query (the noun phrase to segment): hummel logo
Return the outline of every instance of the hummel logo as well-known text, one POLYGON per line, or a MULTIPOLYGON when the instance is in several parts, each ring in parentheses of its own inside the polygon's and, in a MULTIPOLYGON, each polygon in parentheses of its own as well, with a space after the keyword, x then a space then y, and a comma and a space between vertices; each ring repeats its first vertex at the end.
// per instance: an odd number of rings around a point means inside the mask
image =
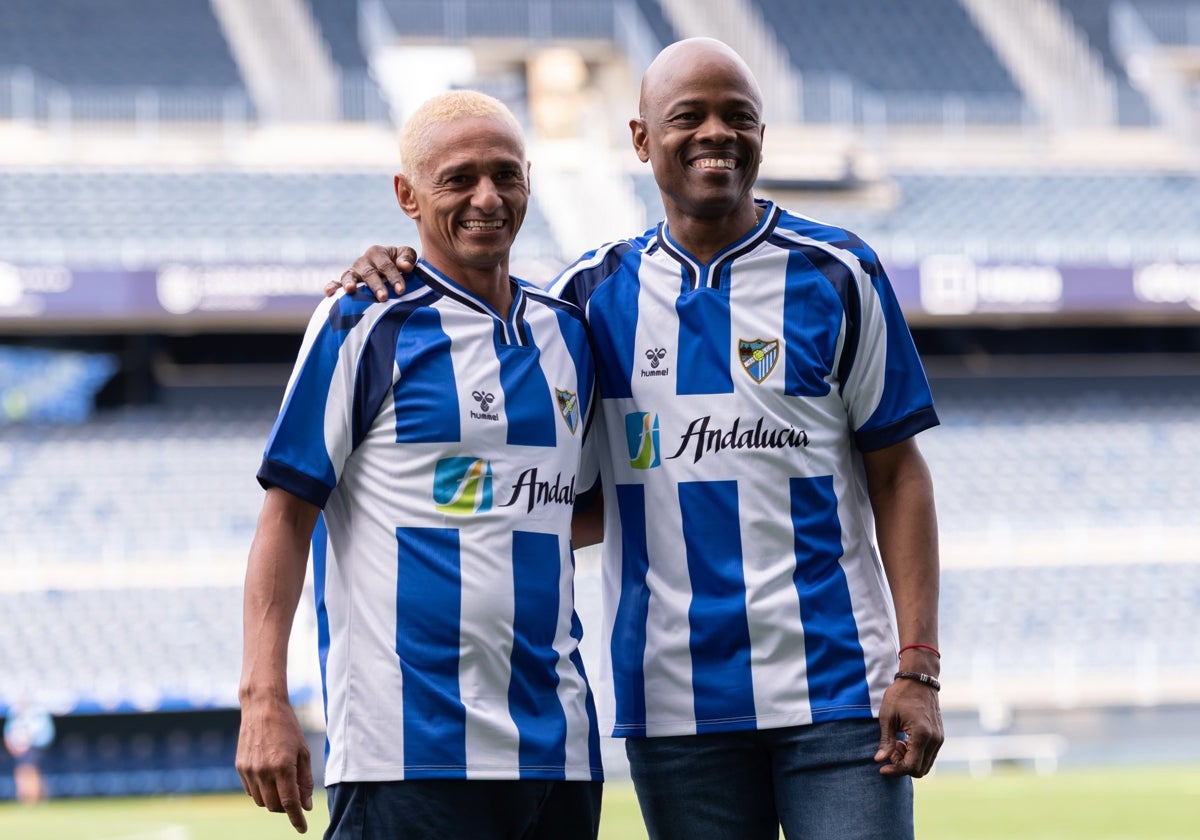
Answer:
POLYGON ((492 393, 479 390, 472 391, 472 398, 479 404, 480 412, 470 411, 471 418, 495 421, 499 420, 498 414, 488 412, 495 401, 495 397, 492 393))
POLYGON ((495 399, 494 395, 488 392, 476 390, 472 392, 472 396, 479 404, 480 410, 486 412, 491 406, 495 399))
POLYGON ((644 356, 650 363, 650 369, 642 368, 640 372, 641 377, 667 377, 670 373, 670 369, 666 367, 660 367, 661 362, 667 355, 667 349, 659 347, 656 347, 645 350, 644 356))

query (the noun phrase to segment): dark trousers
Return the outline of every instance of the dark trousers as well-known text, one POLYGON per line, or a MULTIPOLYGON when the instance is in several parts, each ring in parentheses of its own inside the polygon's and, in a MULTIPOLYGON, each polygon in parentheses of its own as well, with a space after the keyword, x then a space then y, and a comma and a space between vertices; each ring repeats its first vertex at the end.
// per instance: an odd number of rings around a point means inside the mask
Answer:
POLYGON ((408 780, 396 782, 344 782, 328 787, 330 823, 324 840, 532 840, 596 840, 601 812, 602 783, 578 781, 501 780, 408 780))

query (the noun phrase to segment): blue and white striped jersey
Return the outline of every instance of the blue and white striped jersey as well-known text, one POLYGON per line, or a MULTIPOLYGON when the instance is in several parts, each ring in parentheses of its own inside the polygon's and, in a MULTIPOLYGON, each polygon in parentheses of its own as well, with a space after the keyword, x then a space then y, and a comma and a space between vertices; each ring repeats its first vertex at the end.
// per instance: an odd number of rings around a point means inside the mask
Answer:
POLYGON ((594 388, 594 367, 581 312, 517 280, 509 318, 423 262, 409 278, 405 294, 381 303, 364 293, 325 299, 311 320, 260 470, 259 482, 280 487, 323 508, 313 543, 316 608, 327 723, 326 783, 428 778, 601 780, 599 729, 578 646, 582 631, 574 609, 570 525, 575 495, 582 490, 579 461, 594 388))
POLYGON ((584 308, 595 344, 601 402, 598 422, 608 445, 599 445, 606 506, 604 557, 604 682, 612 682, 616 709, 602 711, 602 724, 615 735, 646 736, 770 728, 877 715, 884 691, 894 678, 897 648, 894 608, 877 550, 860 454, 902 441, 938 422, 923 369, 887 277, 872 250, 852 234, 759 202, 761 221, 749 234, 701 265, 674 243, 665 224, 637 239, 610 244, 584 256, 552 283, 549 291, 584 308))

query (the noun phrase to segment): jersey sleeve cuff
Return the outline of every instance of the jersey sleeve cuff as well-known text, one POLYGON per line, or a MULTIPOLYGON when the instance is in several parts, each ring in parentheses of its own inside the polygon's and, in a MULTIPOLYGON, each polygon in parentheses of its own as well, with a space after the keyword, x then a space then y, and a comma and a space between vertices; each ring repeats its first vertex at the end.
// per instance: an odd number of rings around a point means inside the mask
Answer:
POLYGON ((861 452, 871 452, 880 450, 910 438, 923 431, 938 425, 940 421, 933 406, 928 406, 912 413, 892 424, 876 429, 855 432, 855 444, 861 452))
POLYGON ((258 481, 263 488, 279 487, 297 497, 323 509, 333 489, 322 482, 287 465, 264 458, 257 474, 258 481))

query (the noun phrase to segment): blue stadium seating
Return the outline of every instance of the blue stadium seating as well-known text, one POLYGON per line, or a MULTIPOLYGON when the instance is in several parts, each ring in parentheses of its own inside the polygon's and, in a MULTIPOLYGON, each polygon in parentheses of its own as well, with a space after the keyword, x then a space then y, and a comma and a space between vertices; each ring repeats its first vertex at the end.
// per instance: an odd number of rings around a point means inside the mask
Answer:
POLYGON ((1110 15, 1111 3, 1092 0, 1058 0, 1061 7, 1087 37, 1089 43, 1101 58, 1105 67, 1117 82, 1117 95, 1118 119, 1122 125, 1149 125, 1156 122, 1146 98, 1132 86, 1127 72, 1115 53, 1110 30, 1110 15))
MULTIPOLYGON (((25 697, 38 697, 57 713, 86 714, 222 709, 235 707, 241 647, 241 585, 187 587, 55 589, 44 591, 0 592, 0 612, 5 684, 0 691, 0 706, 5 708, 25 697)), ((137 528, 136 519, 113 520, 109 527, 137 528)), ((171 563, 173 557, 163 552, 155 563, 171 563)), ((310 691, 312 686, 296 685, 298 692, 310 691)))
MULTIPOLYGON (((100 415, 86 424, 52 430, 0 426, 0 505, 6 512, 0 543, 51 564, 77 564, 79 569, 136 566, 187 569, 203 563, 222 584, 70 589, 0 593, 0 706, 22 690, 56 688, 77 711, 209 707, 233 703, 240 649, 239 575, 262 496, 253 476, 274 408, 241 410, 147 409, 100 415)), ((1178 626, 1200 603, 1200 565, 1132 555, 1119 562, 1091 563, 1069 555, 1071 533, 1145 535, 1193 520, 1200 489, 1200 389, 1193 380, 1150 382, 1137 387, 1117 380, 1048 380, 1022 394, 987 381, 934 383, 943 425, 921 436, 921 445, 936 479, 940 529, 949 541, 992 540, 1007 534, 1039 539, 1065 553, 979 568, 947 567, 942 642, 963 652, 993 650, 1003 665, 1012 654, 1008 641, 1040 638, 1065 644, 1091 637, 1150 640, 1162 660, 1200 669, 1198 639, 1178 626)), ((1053 652, 1048 645, 1041 653, 1021 652, 1045 666, 1053 652)), ((1119 655, 1127 659, 1137 653, 1134 645, 1119 655)))
POLYGON ((12 546, 11 557, 41 558, 42 562, 96 564, 125 560, 161 562, 206 558, 212 563, 243 561, 261 501, 261 491, 254 479, 274 414, 274 406, 260 409, 221 409, 181 412, 132 409, 103 414, 82 425, 58 426, 44 424, 0 426, 0 496, 9 507, 0 522, 0 544, 12 546))
MULTIPOLYGON (((416 242, 415 227, 396 205, 391 170, 320 172, 48 170, 0 170, 0 261, 37 263, 50 245, 74 265, 157 265, 179 261, 224 262, 345 263, 375 242, 416 242)), ((514 252, 516 258, 559 255, 548 223, 533 201, 514 252)))
POLYGON ((1023 534, 1113 528, 1135 529, 1188 522, 1200 493, 1200 392, 1194 381, 1166 381, 1134 390, 1129 384, 1055 380, 1021 394, 994 394, 983 385, 936 396, 943 425, 921 437, 921 445, 937 478, 940 528, 950 534, 987 534, 995 528, 1023 534))
MULTIPOLYGON (((415 242, 415 226, 396 208, 390 172, 163 172, 108 170, 0 170, 0 261, 36 263, 45 252, 60 252, 72 266, 159 264, 181 260, 213 263, 293 261, 341 265, 374 242, 415 242)), ((1192 239, 1200 226, 1200 176, 1182 172, 1081 173, 1077 174, 896 174, 896 202, 881 208, 813 194, 788 208, 852 229, 886 253, 888 240, 903 239, 914 254, 957 252, 984 244, 995 258, 1027 258, 1036 242, 1053 247, 1067 263, 1108 260, 1115 244, 1137 259, 1155 258, 1192 239)), ((513 255, 519 259, 546 259, 545 281, 565 257, 536 201, 531 206, 513 255)), ((644 172, 633 179, 650 219, 661 219, 662 206, 651 176, 644 172)))
MULTIPOLYGON (((59 716, 58 725, 67 731, 43 754, 40 765, 52 798, 179 794, 239 790, 241 786, 234 764, 236 749, 236 720, 227 713, 203 717, 193 715, 107 716, 107 726, 98 723, 100 717, 79 725, 59 716)), ((0 801, 14 798, 11 762, 4 751, 0 749, 0 801)))
POLYGON ((6 0, 0 6, 0 63, 6 66, 23 65, 48 78, 63 84, 81 86, 243 87, 241 77, 208 0, 155 0, 149 4, 140 0, 6 0))
POLYGON ((1100 263, 1109 259, 1114 245, 1123 246, 1136 259, 1157 259, 1170 254, 1179 243, 1191 240, 1200 226, 1200 177, 1188 172, 1090 172, 1076 174, 1004 173, 896 174, 891 180, 896 188, 896 202, 881 208, 812 196, 792 209, 851 229, 880 248, 883 236, 904 238, 918 254, 971 252, 984 243, 994 256, 1006 259, 1028 259, 1035 245, 1055 248, 1064 262, 1100 263))
POLYGON ((116 371, 118 367, 115 357, 105 354, 89 354, 37 348, 0 346, 0 425, 11 423, 80 423, 91 414, 95 395, 116 371))
POLYGON ((898 3, 873 0, 757 0, 764 17, 788 51, 794 66, 803 73, 842 74, 878 91, 935 93, 1020 94, 1013 80, 957 0, 924 0, 918 3, 898 3))
POLYGON ((976 569, 952 568, 943 570, 941 589, 942 650, 945 666, 943 677, 964 682, 971 678, 971 665, 985 659, 997 673, 1029 680, 1042 679, 1069 660, 1070 667, 1095 674, 1136 674, 1140 657, 1153 656, 1152 664, 1168 673, 1195 673, 1200 666, 1200 646, 1192 624, 1200 606, 1200 564, 1125 563, 1069 565, 1019 565, 976 569))
POLYGON ((358 3, 344 0, 308 0, 313 15, 330 50, 333 61, 341 67, 362 70, 367 69, 368 63, 359 38, 358 21, 358 3))
POLYGON ((614 14, 612 0, 559 0, 553 3, 532 3, 527 0, 458 0, 452 4, 437 0, 381 0, 398 31, 410 38, 431 38, 450 43, 460 43, 468 38, 516 38, 540 41, 578 38, 612 40, 614 36, 614 14))
POLYGON ((665 46, 679 39, 680 35, 665 14, 661 5, 657 0, 637 0, 637 6, 651 31, 661 47, 665 46))
POLYGON ((342 105, 341 118, 347 120, 379 117, 385 123, 389 112, 382 93, 369 71, 369 63, 359 36, 358 23, 358 3, 344 0, 308 0, 315 21, 325 42, 328 46, 332 60, 340 69, 343 79, 342 105))

